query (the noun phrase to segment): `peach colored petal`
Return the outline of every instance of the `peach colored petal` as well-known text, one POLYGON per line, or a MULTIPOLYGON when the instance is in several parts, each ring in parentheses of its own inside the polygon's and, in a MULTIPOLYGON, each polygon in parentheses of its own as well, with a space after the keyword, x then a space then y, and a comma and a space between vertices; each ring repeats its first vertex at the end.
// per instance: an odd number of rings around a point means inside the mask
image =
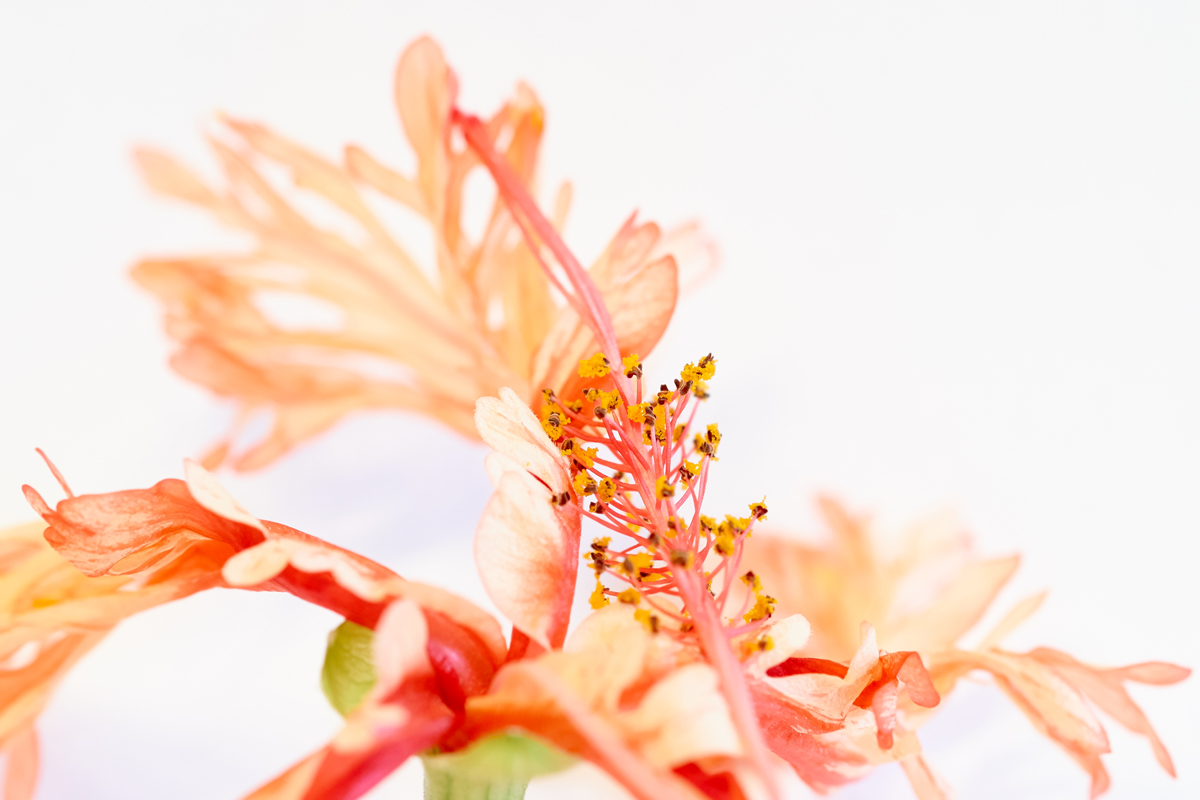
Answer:
POLYGON ((5 744, 4 749, 7 754, 3 798, 7 800, 32 800, 35 792, 39 767, 39 750, 37 733, 31 727, 12 736, 5 744))
POLYGON ((1019 556, 969 563, 941 593, 933 604, 922 611, 904 618, 896 625, 890 627, 882 643, 886 648, 923 651, 951 645, 975 625, 1019 566, 1019 556))
POLYGON ((1005 616, 988 634, 977 649, 987 649, 997 646, 1010 633, 1040 608, 1046 597, 1048 592, 1042 592, 1024 599, 1011 609, 1005 616))
POLYGON ((936 684, 939 673, 953 675, 956 670, 982 669, 991 673, 998 687, 1003 690, 1039 731, 1056 742, 1092 776, 1092 792, 1094 797, 1108 788, 1109 778, 1098 756, 1109 751, 1109 743, 1103 727, 1097 719, 1080 691, 1054 669, 1029 656, 990 650, 972 652, 954 651, 938 656, 930 666, 936 684))
POLYGON ((427 652, 428 630, 424 616, 419 606, 411 600, 399 600, 390 604, 377 625, 372 643, 373 660, 376 673, 376 684, 372 691, 380 697, 389 695, 406 679, 432 674, 432 669, 427 652))
POLYGON ((655 642, 641 623, 634 618, 632 608, 623 604, 608 606, 585 617, 567 640, 561 656, 547 655, 544 660, 576 694, 594 708, 615 712, 619 705, 622 694, 634 684, 647 668, 655 642))
MULTIPOLYGON (((631 219, 614 238, 603 256, 589 271, 609 308, 618 346, 622 353, 637 353, 644 356, 657 344, 674 310, 678 293, 677 269, 673 257, 667 256, 648 261, 660 236, 659 228, 651 223, 635 227, 631 219)), ((566 308, 562 313, 534 357, 531 382, 534 387, 552 387, 565 397, 573 397, 586 382, 577 375, 578 362, 599 349, 593 334, 572 309, 566 308)))
POLYGON ((515 625, 544 647, 559 647, 565 637, 577 570, 580 524, 578 508, 572 504, 561 506, 550 505, 550 491, 531 474, 509 471, 504 475, 500 486, 486 506, 476 531, 475 557, 484 586, 493 602, 515 625))
POLYGON ((589 759, 607 771, 636 797, 645 800, 672 798, 697 800, 703 796, 668 770, 655 768, 633 747, 625 742, 615 725, 596 713, 586 700, 578 696, 550 665, 540 662, 553 656, 560 662, 565 653, 555 653, 535 661, 519 661, 508 665, 497 674, 492 693, 468 701, 466 731, 472 737, 516 725, 550 741, 560 748, 589 759))
POLYGON ((185 481, 188 491, 200 506, 228 520, 258 529, 265 534, 267 530, 258 519, 248 511, 201 465, 190 459, 184 459, 185 481))
POLYGON ((385 195, 406 205, 418 213, 425 214, 428 210, 419 188, 411 180, 380 163, 359 147, 351 145, 346 147, 344 156, 347 172, 353 177, 371 186, 385 195))
MULTIPOLYGON (((211 468, 227 458, 242 471, 265 466, 358 410, 403 409, 432 417, 469 437, 477 435, 471 416, 475 400, 507 385, 529 400, 544 386, 568 391, 567 384, 534 382, 538 354, 556 352, 556 368, 569 380, 587 338, 572 337, 578 321, 555 305, 548 279, 517 230, 511 213, 498 197, 481 236, 467 235, 462 224, 464 182, 480 162, 472 150, 457 150, 448 123, 457 83, 436 43, 424 37, 406 49, 395 72, 396 107, 417 159, 416 175, 403 175, 355 147, 347 147, 339 165, 256 123, 221 116, 210 143, 224 173, 224 185, 214 190, 166 155, 140 150, 138 160, 152 188, 200 207, 256 242, 248 253, 141 262, 132 276, 164 303, 167 332, 179 345, 170 362, 178 373, 237 403, 240 421, 258 413, 269 417, 268 434, 257 441, 240 441, 241 421, 205 459, 211 468), (436 265, 419 265, 367 200, 397 201, 418 214, 434 233, 436 265), (269 313, 271 297, 281 295, 333 315, 336 322, 290 321, 269 313), (568 348, 546 347, 557 319, 566 334, 554 340, 568 348), (306 204, 314 200, 329 214, 308 216, 306 204), (281 171, 291 176, 290 186, 273 176, 281 171), (436 283, 422 268, 437 266, 436 283)), ((674 253, 700 265, 711 263, 714 249, 694 225, 664 239, 656 226, 628 224, 593 269, 614 309, 620 346, 647 355, 673 312, 677 280, 674 253)), ((533 92, 522 84, 483 128, 496 145, 519 183, 534 181, 545 113, 533 92)), ((569 201, 570 190, 560 191, 555 216, 561 227, 569 201)))
POLYGON ((397 68, 395 83, 395 102, 406 134, 418 158, 419 165, 418 180, 427 209, 434 209, 441 205, 440 191, 446 167, 442 148, 443 140, 447 135, 447 120, 456 92, 456 82, 437 44, 427 37, 421 37, 405 50, 397 68))
POLYGON ((398 578, 397 591, 400 597, 414 601, 425 610, 441 613, 477 637, 486 649, 494 665, 498 666, 505 661, 508 649, 501 626, 493 616, 469 601, 440 588, 413 581, 398 578))
POLYGON ((705 664, 693 663, 675 670, 652 686, 635 710, 619 715, 617 725, 626 740, 633 743, 649 763, 659 767, 672 767, 710 757, 743 755, 740 738, 732 723, 727 705, 718 688, 718 678, 713 668, 705 664))
POLYGON ((900 763, 918 800, 948 800, 950 793, 942 778, 930 767, 921 754, 916 754, 900 759, 900 763))
POLYGON ((146 490, 132 490, 101 495, 83 495, 63 500, 53 512, 32 487, 23 487, 28 500, 50 525, 45 534, 47 541, 82 572, 90 576, 141 570, 164 563, 203 541, 210 541, 226 548, 227 555, 261 541, 263 534, 255 528, 223 518, 204 508, 195 501, 183 481, 167 479, 146 490), (141 560, 123 561, 131 556, 140 556, 141 560))
POLYGON ((565 459, 549 438, 527 404, 511 389, 501 388, 498 398, 482 397, 476 403, 475 422, 480 436, 486 444, 523 467, 535 476, 555 494, 567 491, 570 482, 565 459))
POLYGON ((720 246, 698 221, 690 221, 665 231, 650 257, 651 260, 669 254, 676 262, 680 293, 689 293, 703 285, 719 270, 721 259, 720 246))
POLYGON ((862 642, 842 677, 832 674, 824 674, 812 672, 793 674, 774 668, 781 676, 765 678, 766 684, 785 697, 798 708, 820 720, 832 723, 844 720, 856 700, 866 687, 879 677, 879 652, 873 627, 865 626, 862 642))
POLYGON ((1192 671, 1173 665, 1160 663, 1135 665, 1116 669, 1099 669, 1082 663, 1065 653, 1047 648, 1038 648, 1030 653, 1029 657, 1049 666, 1087 696, 1098 707, 1131 731, 1145 736, 1149 739, 1158 762, 1167 773, 1175 777, 1174 765, 1165 746, 1159 738, 1144 713, 1133 701, 1122 684, 1124 680, 1140 680, 1138 676, 1151 678, 1150 683, 1172 683, 1185 679, 1192 671))
POLYGON ((757 677, 762 677, 766 671, 787 659, 803 649, 811 636, 812 628, 807 619, 800 614, 792 614, 776 620, 766 627, 764 633, 770 637, 773 644, 772 649, 755 656, 750 665, 750 673, 757 677))

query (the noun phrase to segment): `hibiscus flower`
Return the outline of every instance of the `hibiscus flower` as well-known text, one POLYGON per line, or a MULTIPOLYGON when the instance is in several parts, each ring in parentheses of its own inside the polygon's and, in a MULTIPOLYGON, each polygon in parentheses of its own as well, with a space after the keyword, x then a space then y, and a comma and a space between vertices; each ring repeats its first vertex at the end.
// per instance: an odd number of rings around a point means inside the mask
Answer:
MULTIPOLYGON (((1092 797, 1106 791, 1110 782, 1100 756, 1110 751, 1107 736, 1093 709, 1100 709, 1130 730, 1148 737, 1160 766, 1174 777, 1173 761, 1147 719, 1123 688, 1126 681, 1162 685, 1183 681, 1191 670, 1163 662, 1149 662, 1116 668, 1094 668, 1050 647, 1017 654, 1000 648, 1001 640, 1039 607, 1043 594, 1022 601, 973 649, 962 648, 958 642, 976 625, 1018 567, 1018 556, 984 559, 975 554, 970 538, 949 518, 939 516, 913 528, 890 557, 884 554, 865 519, 855 516, 831 498, 819 502, 832 538, 821 547, 779 535, 761 534, 747 545, 745 557, 754 570, 772 583, 781 611, 803 614, 813 622, 814 636, 793 667, 795 672, 825 669, 845 670, 840 662, 855 652, 861 619, 875 620, 879 647, 919 652, 937 692, 945 697, 960 679, 974 672, 988 673, 1039 731, 1057 743, 1092 776, 1092 797), (830 666, 813 665, 818 655, 838 659, 830 666)), ((845 751, 843 781, 860 777, 881 760, 871 747, 852 746, 841 731, 831 736, 845 751)), ((901 761, 920 798, 942 798, 946 789, 925 761, 909 757, 901 761)), ((908 729, 914 729, 929 718, 931 711, 902 701, 898 711, 908 729)))
MULTIPOLYGON (((474 151, 456 146, 451 117, 458 83, 435 42, 424 37, 405 50, 396 72, 395 97, 400 119, 418 160, 415 176, 387 167, 356 146, 347 147, 342 165, 330 161, 259 125, 222 116, 210 141, 226 177, 227 187, 215 190, 166 154, 144 149, 137 157, 147 181, 156 191, 206 209, 224 224, 253 236, 254 247, 246 253, 145 260, 134 268, 133 277, 165 304, 167 333, 180 344, 170 362, 180 374, 237 403, 239 411, 232 432, 202 460, 210 468, 231 456, 237 469, 258 469, 356 410, 408 409, 433 417, 468 436, 476 435, 472 419, 475 400, 508 385, 532 403, 540 386, 557 384, 594 345, 577 334, 578 318, 555 300, 555 281, 541 270, 505 204, 497 199, 482 233, 472 238, 462 223, 464 182, 480 162, 474 151), (385 205, 390 214, 416 215, 435 237, 436 269, 424 270, 379 215, 385 205), (281 300, 323 311, 330 324, 284 319, 269 311, 281 300), (238 440, 239 428, 260 411, 272 419, 266 437, 247 446, 238 440), (268 176, 281 170, 290 174, 295 188, 275 184, 268 176), (320 204, 322 214, 305 214, 303 202, 320 204)), ((630 216, 589 271, 605 300, 620 312, 614 320, 621 347, 645 354, 657 343, 674 311, 681 270, 694 279, 715 265, 715 248, 694 223, 668 232, 630 216)), ((483 136, 503 149, 503 158, 522 187, 533 185, 545 114, 533 91, 521 84, 512 99, 483 124, 483 136)), ((570 202, 570 187, 564 184, 555 201, 555 226, 562 227, 570 202)))

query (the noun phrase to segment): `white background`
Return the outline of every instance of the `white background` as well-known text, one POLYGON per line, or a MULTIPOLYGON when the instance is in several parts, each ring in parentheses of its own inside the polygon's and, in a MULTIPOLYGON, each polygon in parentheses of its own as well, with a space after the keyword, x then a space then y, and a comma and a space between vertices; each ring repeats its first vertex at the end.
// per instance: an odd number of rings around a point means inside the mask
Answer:
MULTIPOLYGON (((199 213, 153 198, 136 179, 129 150, 150 142, 212 172, 200 132, 215 109, 262 121, 334 158, 352 140, 394 165, 412 164, 391 105, 392 70, 403 45, 425 31, 437 36, 461 76, 463 107, 490 112, 521 78, 532 83, 548 108, 543 189, 572 178, 577 196, 566 236, 586 262, 633 208, 665 223, 699 216, 724 247, 724 272, 684 302, 654 365, 665 371, 711 350, 721 361, 710 411, 726 435, 713 500, 718 511, 767 495, 776 528, 812 530, 811 495, 826 489, 897 524, 928 509, 956 508, 991 555, 1022 551, 1025 565, 1001 606, 1043 587, 1053 591, 1043 611, 1010 641, 1011 646, 1055 645, 1097 664, 1157 659, 1200 665, 1196 633, 1200 457, 1200 278, 1200 7, 1190 3, 790 4, 751 11, 694 3, 506 4, 341 2, 39 3, 0 10, 0 525, 31 519, 17 489, 27 481, 58 497, 32 447, 47 448, 78 492, 137 488, 180 473, 180 458, 201 452, 225 426, 229 411, 168 371, 158 308, 125 277, 137 257, 216 248, 233 241, 199 213)), ((283 597, 227 592, 202 595, 127 622, 66 681, 43 721, 46 772, 40 798, 217 798, 238 796, 324 741, 338 726, 315 687, 330 615, 283 597)), ((251 510, 372 555, 407 575, 480 595, 468 544, 487 491, 480 446, 399 414, 359 417, 262 474, 223 477, 251 510)), ((966 797, 1085 798, 1084 775, 989 686, 961 688, 922 736, 931 760, 966 797)), ((1160 773, 1146 744, 1111 725, 1113 798, 1200 797, 1197 681, 1171 688, 1134 687, 1180 766, 1177 783, 1160 773)), ((845 793, 851 797, 909 797, 894 766, 845 793)), ((407 769, 381 796, 416 796, 420 774, 407 769)))

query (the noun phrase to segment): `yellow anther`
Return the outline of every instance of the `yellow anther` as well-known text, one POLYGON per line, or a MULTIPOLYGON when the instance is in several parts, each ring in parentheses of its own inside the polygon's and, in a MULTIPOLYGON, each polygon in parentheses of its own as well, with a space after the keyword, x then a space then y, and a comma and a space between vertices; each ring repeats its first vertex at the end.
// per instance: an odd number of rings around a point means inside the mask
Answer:
POLYGON ((716 360, 710 354, 701 359, 697 364, 688 363, 681 373, 681 381, 692 381, 694 385, 696 382, 709 380, 714 376, 716 360))
POLYGON ((643 624, 647 630, 656 635, 660 629, 660 621, 658 617, 646 609, 638 609, 634 615, 635 619, 643 624))
POLYGON ((567 403, 567 408, 571 411, 577 414, 582 411, 583 405, 581 400, 575 400, 567 403))
POLYGON ((652 554, 643 552, 631 554, 627 557, 635 569, 641 570, 650 568, 653 562, 654 558, 652 554))
POLYGON ((576 476, 573 483, 577 496, 582 497, 595 493, 598 487, 597 483, 587 472, 581 471, 576 476))
POLYGON ((594 460, 598 454, 598 447, 587 448, 576 446, 574 454, 576 458, 584 466, 589 468, 593 466, 594 460))
POLYGON ((622 358, 622 363, 626 377, 632 378, 641 375, 641 370, 640 357, 636 354, 631 354, 622 358))
POLYGON ((756 597, 755 605, 743 616, 744 622, 751 622, 763 619, 772 615, 777 601, 773 598, 764 594, 761 594, 756 597))
POLYGON ((761 519, 765 520, 768 510, 765 504, 765 496, 763 502, 750 503, 749 508, 753 519, 761 519))
POLYGON ((690 483, 691 480, 701 472, 701 464, 693 464, 690 462, 684 461, 681 465, 678 473, 683 481, 690 483))
POLYGON ((675 488, 668 480, 666 476, 660 476, 656 481, 655 494, 659 499, 671 497, 675 494, 675 488))
POLYGON ((592 543, 592 549, 601 552, 607 549, 611 542, 611 537, 603 537, 594 539, 592 543))
POLYGON ((732 535, 743 533, 750 523, 750 518, 738 518, 731 515, 726 515, 725 519, 719 526, 718 531, 732 535))
POLYGON ((664 441, 666 434, 666 428, 667 406, 663 405, 655 405, 654 410, 654 424, 655 436, 658 441, 664 441))
POLYGON ((717 528, 717 523, 713 518, 705 515, 701 515, 700 520, 701 529, 711 533, 711 532, 717 528))
POLYGON ((597 397, 596 401, 608 412, 614 411, 620 404, 620 394, 616 389, 608 392, 601 391, 597 393, 597 397))
POLYGON ((756 595, 763 590, 760 578, 752 571, 747 571, 741 578, 742 582, 753 591, 756 595))
POLYGON ((682 437, 685 431, 686 427, 683 423, 676 426, 676 427, 673 433, 673 437, 672 438, 674 442, 678 442, 682 437))
POLYGON ((622 603, 633 605, 639 605, 641 601, 641 594, 636 590, 632 588, 629 588, 619 593, 618 600, 622 603))
POLYGON ((692 387, 692 394, 699 400, 707 400, 710 396, 709 388, 707 382, 701 381, 696 381, 692 387))
POLYGON ((715 449, 719 444, 721 440, 721 435, 718 429, 718 425, 714 423, 707 426, 705 438, 715 449))
POLYGON ((716 536, 715 541, 714 548, 719 555, 726 557, 732 556, 735 550, 735 545, 734 538, 730 533, 721 532, 716 536))
POLYGON ((646 410, 649 405, 648 403, 640 403, 627 406, 627 417, 631 423, 640 423, 644 421, 646 414, 646 410))
POLYGON ((757 649, 762 652, 766 652, 772 650, 774 647, 774 643, 773 638, 769 635, 764 635, 757 640, 757 649))
POLYGON ((612 480, 605 478, 600 481, 596 490, 596 494, 599 500, 605 503, 609 502, 615 497, 616 491, 616 485, 612 480))
POLYGON ((598 454, 598 448, 587 448, 583 447, 582 443, 574 439, 567 439, 560 444, 560 449, 563 454, 574 458, 585 467, 591 468, 594 463, 594 459, 598 454))
POLYGON ((603 354, 598 352, 591 357, 581 360, 578 371, 579 376, 583 378, 603 377, 609 374, 610 370, 609 364, 607 359, 603 354))
POLYGON ((610 604, 609 600, 605 593, 605 589, 597 577, 596 588, 590 596, 589 602, 592 608, 598 610, 610 604))
POLYGON ((542 405, 540 412, 541 423, 544 430, 551 439, 556 441, 563 436, 562 424, 565 420, 565 415, 561 408, 555 403, 542 405))
POLYGON ((670 555, 670 560, 672 565, 679 566, 690 569, 693 564, 694 554, 689 550, 681 550, 673 550, 670 555))

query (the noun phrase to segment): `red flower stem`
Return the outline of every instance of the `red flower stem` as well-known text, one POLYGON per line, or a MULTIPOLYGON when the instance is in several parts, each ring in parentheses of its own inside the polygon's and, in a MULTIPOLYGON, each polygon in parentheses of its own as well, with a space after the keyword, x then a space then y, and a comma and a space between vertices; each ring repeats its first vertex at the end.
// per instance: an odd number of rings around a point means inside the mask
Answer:
POLYGON ((677 586, 692 617, 701 645, 711 665, 717 672, 719 685, 729 707, 731 717, 741 739, 745 755, 757 769, 770 795, 777 800, 781 795, 779 787, 774 779, 772 766, 767 755, 768 750, 741 664, 735 656, 720 617, 720 611, 698 575, 690 569, 673 570, 677 586))
POLYGON ((462 131, 467 143, 475 152, 492 175, 501 194, 523 230, 528 226, 550 250, 566 273, 568 279, 587 311, 583 316, 597 337, 602 351, 608 360, 616 386, 626 395, 627 383, 622 367, 621 356, 610 316, 599 290, 546 217, 542 213, 517 175, 494 147, 481 120, 473 115, 465 114, 454 108, 452 117, 462 131))

